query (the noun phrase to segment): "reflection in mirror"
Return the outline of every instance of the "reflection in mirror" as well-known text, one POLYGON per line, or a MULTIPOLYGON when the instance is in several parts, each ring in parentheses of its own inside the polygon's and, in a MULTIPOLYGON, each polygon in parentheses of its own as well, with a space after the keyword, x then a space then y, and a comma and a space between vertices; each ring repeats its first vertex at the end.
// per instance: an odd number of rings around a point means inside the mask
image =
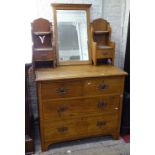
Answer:
POLYGON ((60 62, 65 61, 88 61, 89 59, 88 50, 88 46, 87 39, 88 41, 87 30, 87 24, 86 11, 82 10, 57 10, 57 19, 58 37, 58 44, 59 60, 60 62))

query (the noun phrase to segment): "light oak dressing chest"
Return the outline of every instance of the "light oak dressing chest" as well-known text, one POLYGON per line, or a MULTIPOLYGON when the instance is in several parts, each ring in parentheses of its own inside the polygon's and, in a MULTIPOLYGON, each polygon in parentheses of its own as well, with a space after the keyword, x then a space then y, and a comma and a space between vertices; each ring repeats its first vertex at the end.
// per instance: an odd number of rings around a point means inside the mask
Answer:
POLYGON ((95 136, 104 135, 111 135, 115 139, 119 138, 120 125, 121 121, 122 101, 123 95, 124 79, 127 73, 113 66, 109 65, 96 66, 88 65, 78 65, 76 66, 60 66, 54 69, 39 69, 35 71, 38 91, 38 101, 39 107, 40 125, 41 141, 42 151, 46 151, 49 145, 54 143, 71 140, 78 139, 95 136))
MULTIPOLYGON (((114 64, 114 57, 105 57, 103 52, 101 58, 106 58, 106 62, 110 58, 112 63, 105 65, 99 65, 95 62, 93 66, 91 62, 98 61, 92 58, 96 51, 93 45, 93 37, 90 32, 90 10, 91 4, 68 4, 52 3, 53 10, 54 24, 52 30, 54 41, 55 63, 54 68, 34 68, 36 77, 39 111, 41 145, 42 151, 46 151, 49 145, 54 143, 78 139, 96 136, 110 135, 115 139, 119 138, 120 125, 121 121, 122 101, 123 95, 124 79, 127 73, 113 66, 114 64)), ((106 52, 108 56, 111 51, 107 50, 106 52)), ((102 25, 99 27, 103 27, 103 23, 102 25)), ((109 30, 108 34, 110 34, 109 30)))

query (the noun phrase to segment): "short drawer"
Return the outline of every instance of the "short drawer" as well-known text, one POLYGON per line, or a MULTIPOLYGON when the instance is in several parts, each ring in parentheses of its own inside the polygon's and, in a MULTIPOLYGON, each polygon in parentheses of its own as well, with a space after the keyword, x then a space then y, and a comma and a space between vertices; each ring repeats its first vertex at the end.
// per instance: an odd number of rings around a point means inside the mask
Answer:
POLYGON ((109 58, 113 57, 114 49, 103 49, 105 50, 101 49, 97 49, 96 56, 98 58, 109 58))
POLYGON ((111 114, 118 113, 120 104, 120 97, 118 96, 103 96, 99 97, 93 97, 84 99, 70 100, 49 101, 45 101, 41 104, 43 104, 43 113, 44 119, 59 120, 69 119, 74 117, 75 118, 82 116, 86 116, 102 114, 111 114))
POLYGON ((42 60, 49 60, 54 59, 54 52, 52 51, 35 51, 33 56, 36 61, 39 60, 37 61, 42 60))
POLYGON ((96 95, 113 94, 120 94, 122 92, 123 88, 123 78, 121 77, 107 77, 105 78, 91 78, 85 81, 84 86, 84 95, 89 96, 96 95))
POLYGON ((50 81, 46 82, 42 82, 41 85, 41 98, 45 100, 48 99, 64 98, 71 97, 81 96, 82 94, 82 83, 78 81, 71 81, 55 82, 50 81))
POLYGON ((105 134, 109 134, 116 130, 118 122, 118 115, 103 115, 105 116, 87 117, 82 117, 78 119, 73 119, 62 121, 55 122, 48 120, 44 121, 44 133, 45 141, 51 141, 49 140, 56 141, 54 140, 59 141, 68 140, 74 138, 79 138, 92 136, 105 134))

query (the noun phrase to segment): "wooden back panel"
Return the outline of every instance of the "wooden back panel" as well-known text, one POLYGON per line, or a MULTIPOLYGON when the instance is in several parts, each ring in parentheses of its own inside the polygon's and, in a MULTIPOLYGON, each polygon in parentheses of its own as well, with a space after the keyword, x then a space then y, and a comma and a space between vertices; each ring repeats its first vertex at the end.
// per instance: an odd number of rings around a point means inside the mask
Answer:
POLYGON ((96 31, 104 31, 108 30, 108 27, 109 23, 105 20, 100 18, 98 19, 97 19, 92 22, 93 30, 96 31))
POLYGON ((111 36, 111 31, 110 24, 105 20, 101 18, 94 20, 91 24, 92 29, 92 33, 94 42, 97 42, 98 45, 107 45, 109 40, 111 36), (108 33, 104 34, 105 35, 101 34, 94 34, 95 31, 108 31, 108 33))
POLYGON ((52 35, 51 30, 51 24, 48 20, 41 18, 34 20, 32 24, 31 22, 32 34, 33 46, 34 48, 38 48, 51 47, 52 45, 52 40, 53 42, 52 38, 54 38, 50 35, 52 35), (41 43, 41 38, 43 39, 44 37, 44 43, 41 43), (38 34, 41 33, 43 34, 38 34))
POLYGON ((31 22, 32 30, 34 32, 46 32, 50 31, 50 22, 48 20, 41 18, 37 18, 39 19, 34 20, 32 24, 31 22))

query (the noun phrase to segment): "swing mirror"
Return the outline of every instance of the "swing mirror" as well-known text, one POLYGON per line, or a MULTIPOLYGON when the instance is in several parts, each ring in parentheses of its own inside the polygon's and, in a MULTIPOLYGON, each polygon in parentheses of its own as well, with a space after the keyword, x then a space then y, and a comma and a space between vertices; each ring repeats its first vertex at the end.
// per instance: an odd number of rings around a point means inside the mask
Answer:
POLYGON ((90 58, 89 37, 89 9, 90 5, 88 4, 80 5, 82 4, 52 4, 54 13, 54 20, 55 30, 54 30, 56 41, 56 45, 58 61, 58 65, 62 65, 81 64, 89 64, 90 62, 90 58))

